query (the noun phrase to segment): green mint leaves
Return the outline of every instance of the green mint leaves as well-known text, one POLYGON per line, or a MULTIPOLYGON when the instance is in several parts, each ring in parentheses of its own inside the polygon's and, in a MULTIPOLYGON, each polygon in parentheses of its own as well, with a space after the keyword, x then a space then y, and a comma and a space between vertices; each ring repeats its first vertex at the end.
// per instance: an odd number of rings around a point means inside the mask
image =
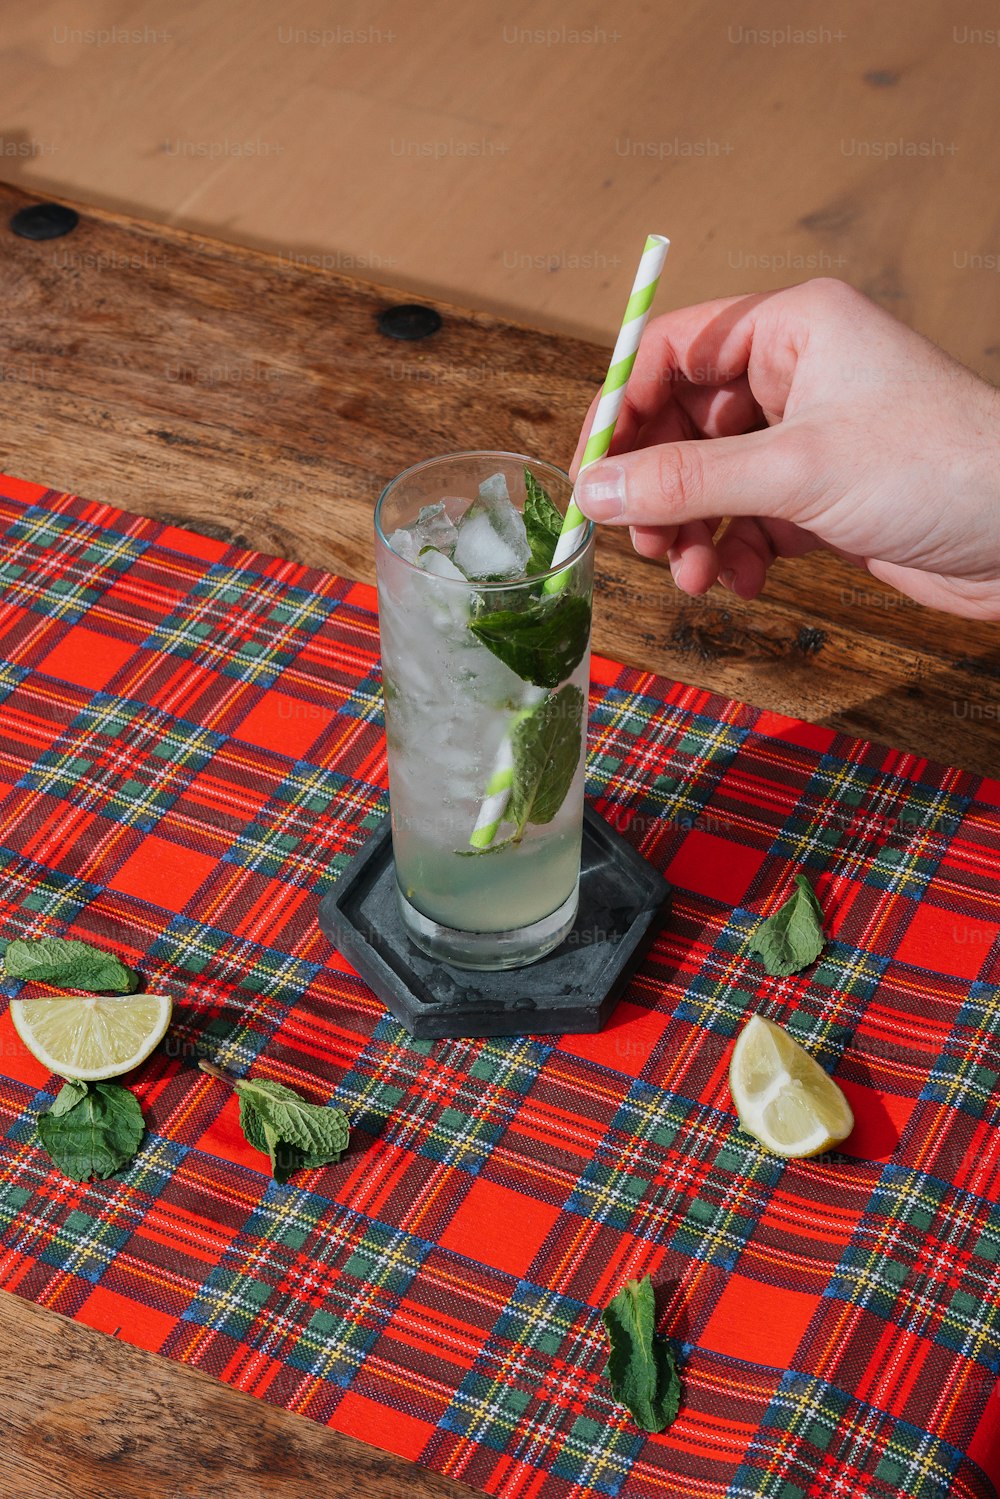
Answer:
POLYGON ((349 1121, 342 1111, 334 1107, 310 1104, 292 1089, 274 1081, 255 1079, 235 1080, 215 1064, 202 1060, 198 1066, 208 1074, 230 1084, 239 1096, 240 1123, 248 1144, 270 1157, 273 1178, 283 1185, 296 1170, 337 1163, 349 1146, 349 1121))
MULTIPOLYGON (((51 1108, 37 1117, 37 1132, 43 1147, 62 1174, 78 1182, 107 1178, 134 1158, 143 1137, 144 1125, 139 1103, 128 1089, 113 1081, 86 1082, 74 1079, 65 1081, 51 1108)), ((46 938, 11 939, 4 952, 4 973, 12 978, 91 993, 134 993, 141 977, 112 954, 77 939, 46 938)))
POLYGON ((774 914, 762 921, 750 938, 750 947, 760 958, 768 974, 775 976, 788 976, 805 968, 819 956, 824 947, 823 914, 809 880, 802 874, 795 877, 796 890, 774 914))
POLYGON ((550 695, 518 720, 512 735, 513 777, 508 815, 517 825, 518 839, 528 823, 545 824, 553 819, 567 794, 579 761, 585 697, 578 687, 568 684, 558 692, 550 695))
MULTIPOLYGON (((562 595, 534 600, 523 607, 482 613, 470 620, 469 626, 476 638, 523 680, 541 688, 553 689, 570 676, 584 656, 589 638, 591 610, 589 600, 575 595, 562 595)), ((523 516, 530 553, 528 576, 549 570, 564 519, 542 486, 526 467, 524 473, 526 495, 523 516)))
POLYGON ((141 1109, 134 1095, 120 1084, 107 1081, 88 1083, 72 1080, 65 1083, 50 1110, 38 1116, 37 1126, 42 1145, 60 1171, 76 1182, 107 1178, 131 1160, 138 1150, 144 1131, 141 1109))
POLYGON ((477 639, 522 679, 538 687, 553 689, 570 676, 585 655, 590 631, 590 605, 588 599, 575 595, 562 594, 543 601, 533 602, 521 610, 498 610, 471 618, 469 627, 477 639))
POLYGON ((680 1379, 672 1349, 666 1341, 656 1336, 654 1293, 650 1277, 631 1281, 612 1299, 602 1316, 610 1341, 610 1352, 606 1371, 615 1398, 627 1408, 638 1426, 645 1431, 661 1432, 672 1423, 678 1412, 681 1390, 680 1379))
POLYGON ((292 1090, 276 1082, 240 1080, 235 1086, 240 1099, 240 1123, 249 1142, 269 1155, 275 1180, 284 1183, 295 1170, 333 1164, 340 1160, 349 1143, 349 1127, 347 1117, 339 1109, 309 1104, 292 1090))
POLYGON ((80 940, 46 937, 35 939, 15 939, 8 943, 4 955, 4 967, 9 977, 93 993, 133 993, 138 987, 140 976, 114 955, 80 940))
POLYGON ((71 1079, 65 1081, 51 1108, 47 1112, 48 1117, 59 1117, 68 1113, 89 1094, 89 1086, 87 1082, 76 1079, 71 1079))
POLYGON ((559 692, 550 694, 533 708, 523 710, 515 716, 511 737, 513 772, 510 797, 505 816, 516 824, 514 834, 481 848, 456 851, 464 857, 477 857, 497 853, 519 843, 528 824, 545 824, 552 821, 569 791, 579 761, 585 704, 584 693, 576 685, 566 684, 559 692))
POLYGON ((531 575, 543 573, 552 566, 552 560, 564 518, 547 493, 528 468, 524 467, 524 476, 526 498, 523 510, 523 518, 531 554, 527 572, 531 575))
MULTIPOLYGON (((114 1081, 86 1082, 71 1080, 65 1082, 51 1108, 36 1119, 40 1140, 56 1167, 71 1179, 81 1182, 109 1176, 133 1159, 143 1138, 144 1125, 140 1106, 133 1093, 114 1081)), ((268 1080, 235 1080, 211 1062, 200 1062, 202 1070, 231 1084, 239 1096, 240 1122, 249 1144, 269 1156, 274 1179, 283 1184, 294 1171, 338 1162, 349 1144, 349 1122, 340 1109, 310 1104, 292 1089, 268 1080)))

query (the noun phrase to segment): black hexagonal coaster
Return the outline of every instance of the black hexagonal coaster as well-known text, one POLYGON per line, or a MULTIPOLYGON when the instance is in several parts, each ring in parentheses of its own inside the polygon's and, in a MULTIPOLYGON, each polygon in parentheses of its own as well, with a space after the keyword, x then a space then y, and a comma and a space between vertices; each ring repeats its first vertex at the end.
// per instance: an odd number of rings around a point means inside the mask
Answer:
POLYGON ((606 1023, 624 986, 637 968, 659 925, 669 893, 668 883, 614 830, 588 806, 584 819, 579 909, 574 927, 561 945, 544 959, 521 969, 490 973, 458 969, 426 957, 408 940, 399 915, 388 816, 320 904, 318 921, 324 933, 414 1038, 459 1037, 596 1032, 606 1023))

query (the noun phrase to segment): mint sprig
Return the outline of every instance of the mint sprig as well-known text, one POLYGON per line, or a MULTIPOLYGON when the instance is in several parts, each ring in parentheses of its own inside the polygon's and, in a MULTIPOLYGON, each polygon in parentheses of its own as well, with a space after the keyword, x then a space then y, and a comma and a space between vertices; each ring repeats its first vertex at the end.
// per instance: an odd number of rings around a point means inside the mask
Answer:
POLYGON ((542 573, 550 568, 563 523, 562 515, 546 491, 527 467, 524 467, 524 478, 526 497, 522 513, 531 554, 528 570, 530 575, 542 573))
POLYGON ((681 1384, 672 1347, 655 1333, 655 1301, 651 1279, 630 1280, 608 1305, 602 1316, 609 1336, 610 1352, 606 1371, 616 1400, 627 1408, 638 1426, 645 1431, 662 1432, 674 1421, 679 1407, 681 1384))
POLYGON ((85 1082, 70 1080, 65 1082, 52 1107, 37 1117, 37 1128, 41 1143, 57 1168, 74 1181, 81 1182, 109 1177, 132 1159, 138 1150, 145 1129, 139 1102, 128 1089, 113 1081, 85 1082))
POLYGON ((13 978, 92 993, 133 993, 138 987, 141 978, 115 955, 83 941, 53 937, 14 939, 7 944, 4 954, 4 967, 7 975, 13 978))
POLYGON ((310 1104, 294 1090, 274 1081, 263 1079, 235 1079, 214 1063, 203 1060, 198 1063, 201 1070, 233 1087, 239 1098, 240 1122, 245 1138, 252 1147, 269 1156, 274 1180, 284 1184, 296 1170, 338 1163, 349 1145, 349 1122, 346 1115, 336 1107, 310 1104))
POLYGON ((819 957, 824 948, 823 913, 809 880, 800 873, 795 879, 796 889, 778 910, 762 921, 750 938, 750 947, 760 958, 768 974, 775 976, 788 976, 805 968, 819 957))
POLYGON ((508 813, 517 826, 519 838, 528 823, 545 824, 553 820, 567 794, 579 762, 584 700, 582 690, 569 683, 558 692, 547 697, 532 710, 519 718, 512 735, 513 777, 508 813))
POLYGON ((515 831, 506 838, 483 847, 455 851, 465 857, 481 857, 497 853, 522 841, 527 824, 545 824, 552 821, 568 793, 579 761, 585 697, 576 685, 566 684, 558 693, 550 694, 534 707, 516 714, 511 739, 513 765, 511 790, 506 815, 515 825, 515 831))
POLYGON ((523 680, 539 687, 553 689, 570 676, 584 656, 589 638, 591 610, 589 600, 578 595, 562 594, 552 598, 532 603, 522 610, 498 610, 471 618, 468 626, 478 640, 523 680))

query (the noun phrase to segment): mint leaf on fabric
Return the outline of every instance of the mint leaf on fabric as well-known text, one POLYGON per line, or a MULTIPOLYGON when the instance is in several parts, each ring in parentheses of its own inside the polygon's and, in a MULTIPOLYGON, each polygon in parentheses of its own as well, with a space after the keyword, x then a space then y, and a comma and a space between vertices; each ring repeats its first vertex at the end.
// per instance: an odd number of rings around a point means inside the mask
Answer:
POLYGON ((559 692, 549 695, 533 709, 519 716, 511 737, 513 756, 513 776, 508 815, 517 825, 519 837, 528 823, 545 824, 553 819, 568 792, 579 762, 584 705, 583 692, 575 685, 567 684, 559 692))
POLYGON ((88 1094, 88 1082, 76 1079, 71 1079, 65 1081, 47 1115, 58 1117, 67 1113, 88 1094))
POLYGON ((283 1142, 272 1127, 266 1124, 261 1114, 247 1097, 241 1096, 239 1101, 240 1121, 245 1137, 250 1145, 270 1158, 273 1178, 280 1184, 285 1184, 294 1172, 307 1166, 326 1164, 322 1159, 310 1159, 296 1146, 283 1142))
POLYGON ((233 1083, 240 1100, 240 1123, 249 1144, 270 1157, 274 1179, 283 1184, 295 1170, 337 1163, 349 1145, 349 1123, 345 1113, 334 1107, 310 1104, 293 1090, 275 1081, 242 1079, 233 1083))
POLYGON ((750 938, 750 947, 760 958, 767 972, 773 976, 788 976, 805 968, 820 955, 825 945, 822 911, 809 880, 802 874, 795 877, 796 890, 774 914, 762 921, 750 938))
POLYGON ((247 1142, 255 1149, 265 1154, 270 1154, 270 1148, 264 1130, 263 1120, 250 1099, 244 1096, 239 1097, 239 1112, 240 1124, 247 1142))
POLYGON ((144 1125, 139 1103, 130 1091, 116 1082, 66 1083, 50 1110, 38 1116, 37 1127, 41 1143, 57 1168, 74 1181, 82 1182, 110 1176, 134 1158, 143 1137, 144 1125))
POLYGON ((562 527, 563 517, 548 494, 529 469, 525 466, 524 475, 526 497, 523 512, 523 518, 531 554, 528 569, 529 575, 545 572, 552 566, 552 560, 562 527))
POLYGON ((609 1337, 610 1351, 606 1372, 615 1398, 626 1407, 639 1427, 650 1432, 663 1432, 676 1417, 680 1403, 681 1384, 673 1352, 669 1344, 655 1334, 655 1302, 651 1279, 647 1276, 641 1280, 632 1280, 612 1299, 602 1316, 609 1337))
POLYGON ((476 638, 521 678, 536 686, 552 690, 569 677, 584 656, 589 638, 591 613, 589 601, 581 596, 562 594, 553 598, 533 603, 523 610, 498 610, 470 619, 469 626, 476 638))
POLYGON ((34 939, 14 939, 7 946, 4 956, 4 966, 8 976, 26 981, 45 983, 57 987, 93 993, 133 993, 140 983, 139 975, 124 964, 113 954, 79 940, 46 937, 34 939))

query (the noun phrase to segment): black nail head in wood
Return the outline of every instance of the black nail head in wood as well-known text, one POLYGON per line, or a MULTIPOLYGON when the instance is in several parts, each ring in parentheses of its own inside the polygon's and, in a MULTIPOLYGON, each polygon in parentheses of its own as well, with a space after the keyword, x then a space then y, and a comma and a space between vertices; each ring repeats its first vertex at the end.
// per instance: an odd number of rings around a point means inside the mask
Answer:
POLYGON ((433 308, 417 304, 401 304, 384 309, 378 314, 377 325, 380 332, 392 338, 408 341, 420 340, 438 331, 442 324, 441 315, 433 308))
POLYGON ((10 227, 14 233, 29 240, 44 241, 64 236, 75 228, 79 221, 79 215, 74 209, 57 203, 38 203, 22 209, 13 215, 10 221, 10 227))

